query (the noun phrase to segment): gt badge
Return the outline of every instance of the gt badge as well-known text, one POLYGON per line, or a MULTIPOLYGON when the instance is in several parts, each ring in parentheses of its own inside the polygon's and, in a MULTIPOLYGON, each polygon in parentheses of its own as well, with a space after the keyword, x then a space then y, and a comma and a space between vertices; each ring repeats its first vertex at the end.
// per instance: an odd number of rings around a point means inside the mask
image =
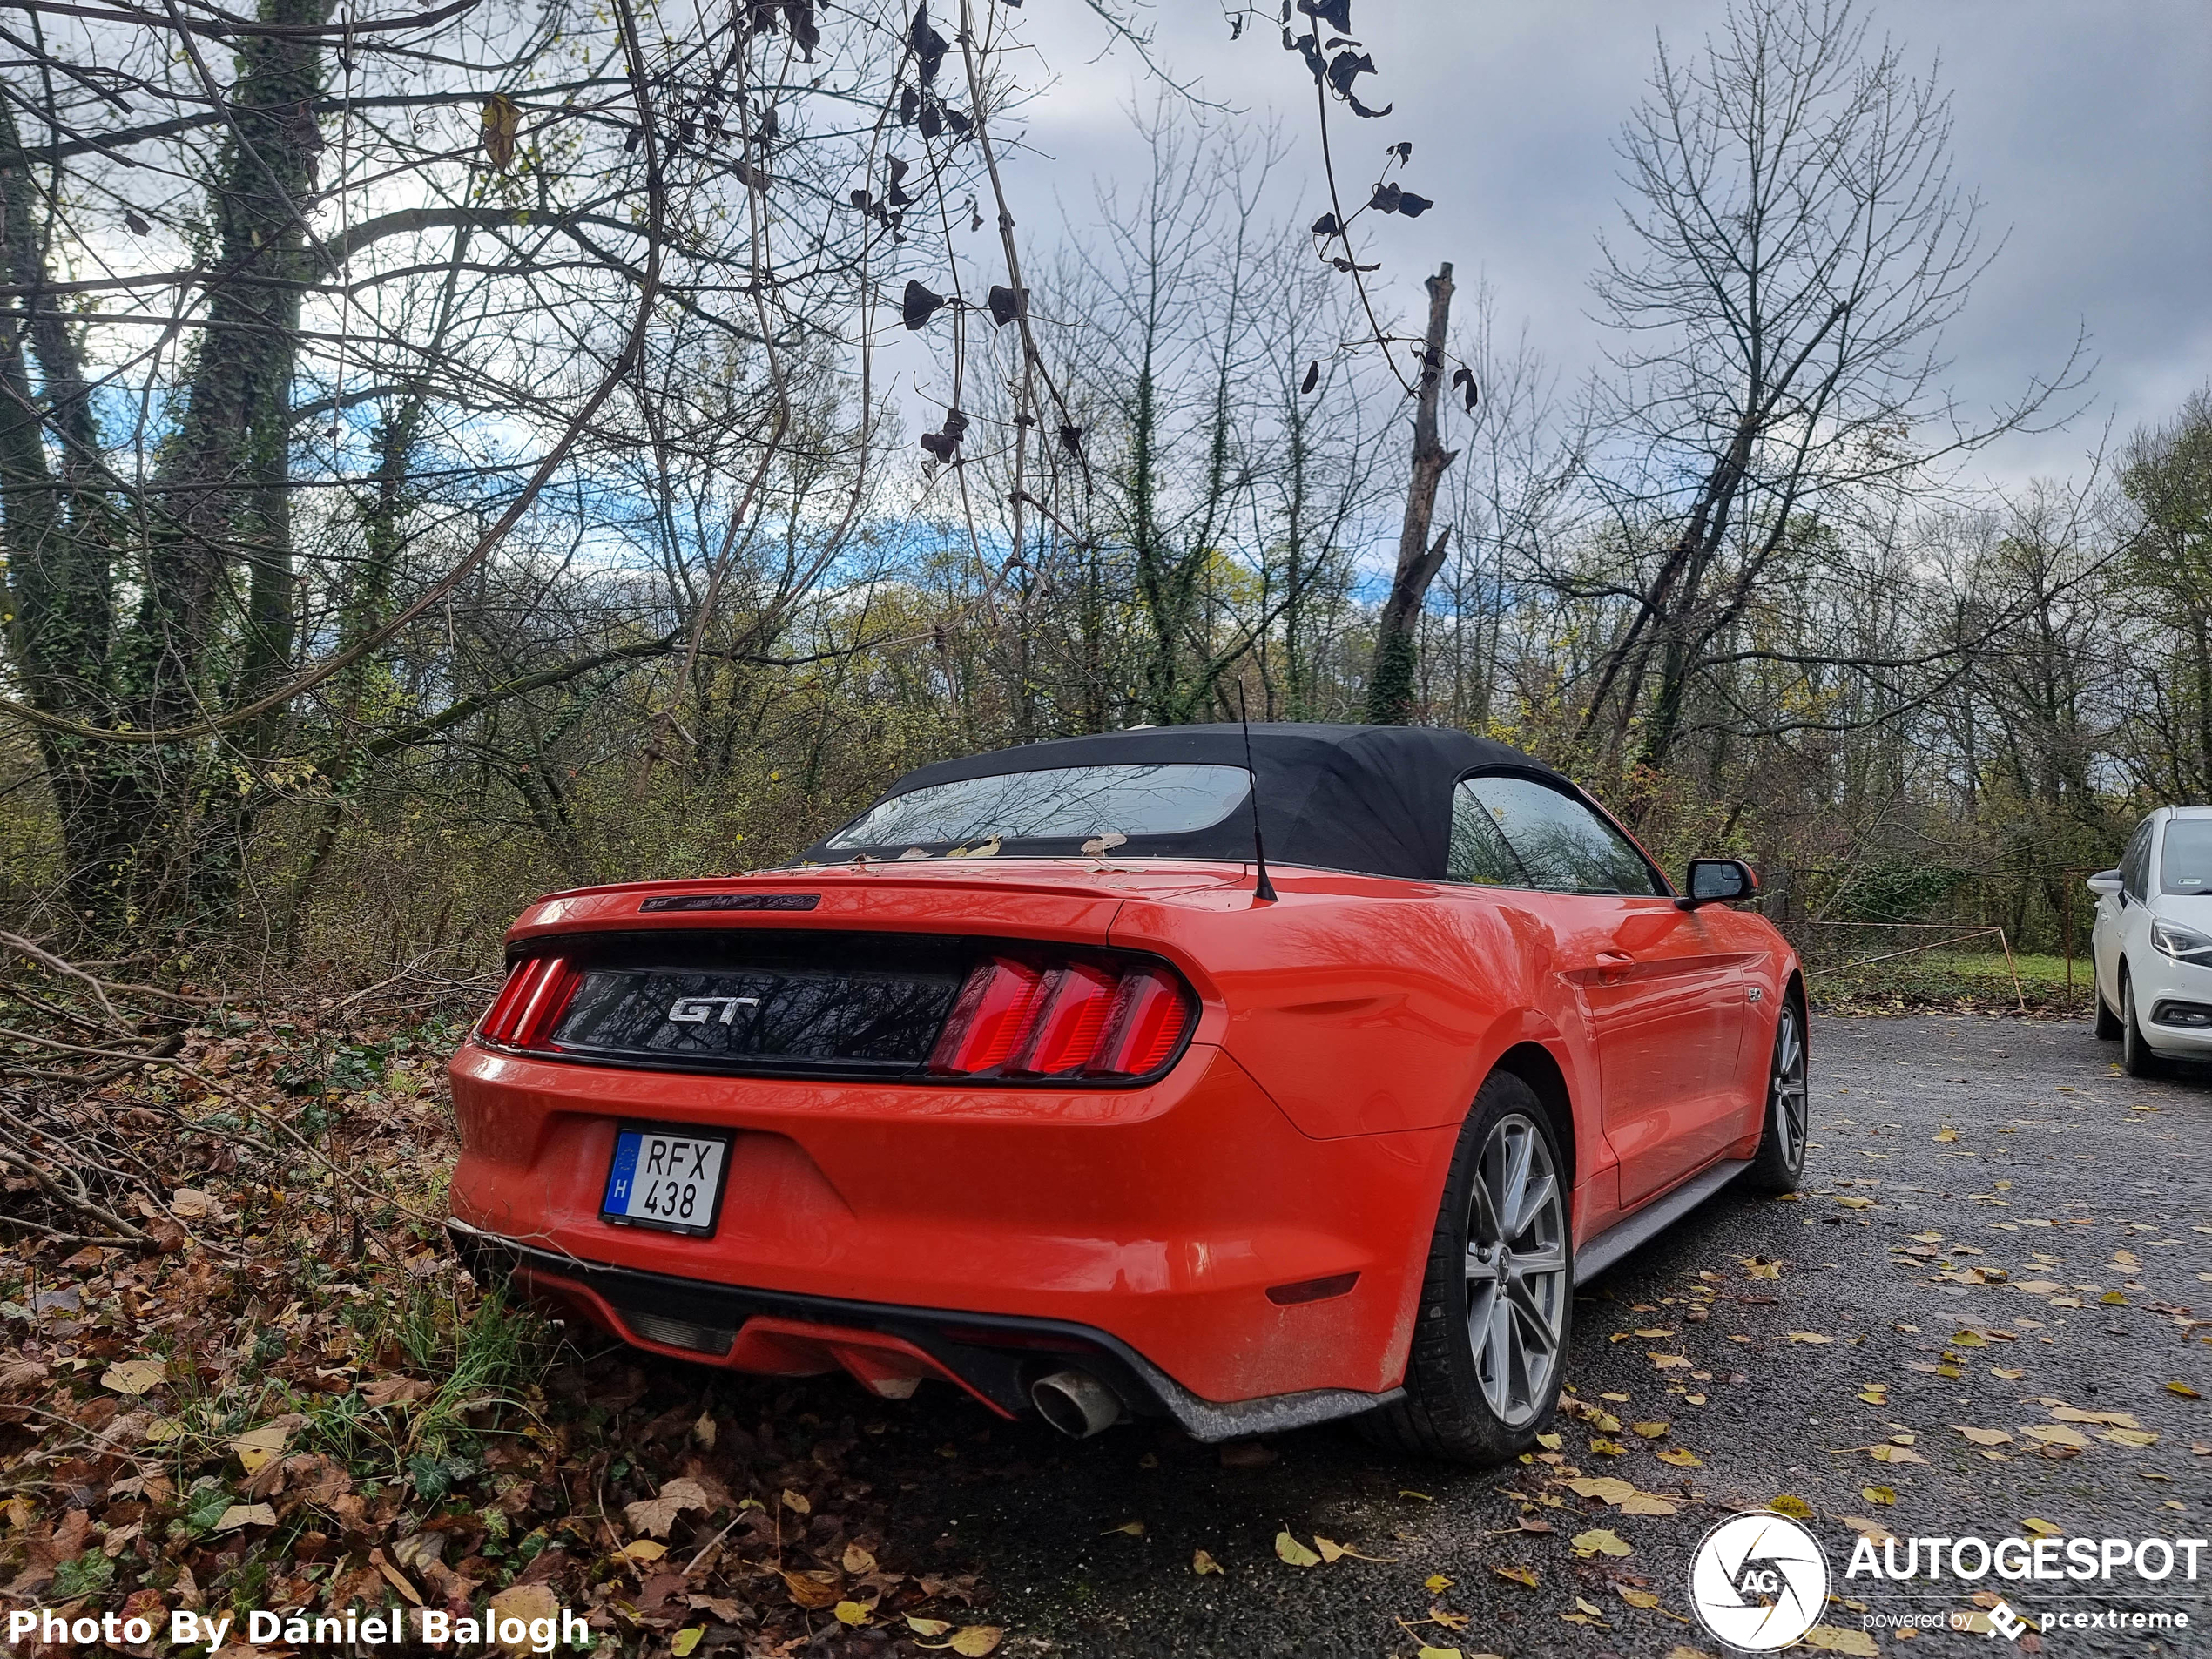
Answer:
POLYGON ((671 1007, 665 1017, 670 1023, 700 1023, 718 1022, 726 1026, 732 1024, 739 1007, 758 1008, 759 998, 746 996, 690 996, 678 999, 671 1007))

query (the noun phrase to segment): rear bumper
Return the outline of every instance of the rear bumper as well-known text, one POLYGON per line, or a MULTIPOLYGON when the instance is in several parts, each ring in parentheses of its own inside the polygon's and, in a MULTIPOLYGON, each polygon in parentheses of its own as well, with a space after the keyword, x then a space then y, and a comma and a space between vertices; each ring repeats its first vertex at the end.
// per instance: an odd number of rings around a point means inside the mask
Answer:
POLYGON ((1133 1350, 1105 1332, 1049 1320, 854 1302, 735 1287, 571 1260, 451 1221, 448 1229, 461 1258, 481 1282, 509 1281, 529 1298, 558 1313, 579 1318, 634 1345, 675 1358, 772 1375, 813 1375, 841 1367, 880 1396, 902 1398, 924 1377, 954 1383, 1004 1417, 1028 1410, 1028 1386, 1037 1377, 1070 1366, 1088 1371, 1107 1384, 1136 1415, 1169 1417, 1197 1440, 1213 1441, 1292 1428, 1365 1413, 1401 1397, 1398 1388, 1373 1393, 1325 1389, 1220 1405, 1199 1399, 1133 1350))
POLYGON ((526 1059, 465 1045, 451 1067, 463 1150, 453 1179, 450 1211, 471 1251, 502 1251, 533 1291, 656 1352, 756 1370, 848 1368, 865 1382, 947 1376, 1001 1410, 1020 1409, 1038 1345, 951 1341, 946 1325, 1054 1338, 1099 1358, 1132 1409, 1157 1408, 1205 1439, 1357 1412, 1392 1397, 1403 1375, 1426 1249, 1455 1128, 1316 1140, 1300 1133, 1232 1059, 1200 1042, 1157 1084, 1123 1091, 974 1089, 675 1075, 526 1059), (597 1215, 618 1123, 630 1119, 723 1129, 732 1134, 727 1187, 715 1236, 698 1239, 607 1224, 597 1215), (654 1340, 655 1319, 733 1335, 731 1344, 654 1340), (1350 1290, 1310 1301, 1271 1299, 1271 1289, 1348 1278, 1350 1290), (852 1333, 873 1332, 913 1346, 869 1345, 852 1333))

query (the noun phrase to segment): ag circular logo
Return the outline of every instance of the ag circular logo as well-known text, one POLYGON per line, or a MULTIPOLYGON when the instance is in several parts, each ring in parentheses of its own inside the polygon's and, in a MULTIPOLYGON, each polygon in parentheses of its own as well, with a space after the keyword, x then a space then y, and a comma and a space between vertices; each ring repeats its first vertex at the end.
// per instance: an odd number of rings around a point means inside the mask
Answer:
POLYGON ((1817 1622, 1827 1600, 1830 1571, 1817 1539, 1795 1521, 1772 1513, 1737 1515, 1714 1527, 1701 1541, 1693 1558, 1688 1586, 1690 1602, 1705 1628, 1722 1642, 1743 1651, 1765 1652, 1782 1649, 1797 1641, 1817 1622))

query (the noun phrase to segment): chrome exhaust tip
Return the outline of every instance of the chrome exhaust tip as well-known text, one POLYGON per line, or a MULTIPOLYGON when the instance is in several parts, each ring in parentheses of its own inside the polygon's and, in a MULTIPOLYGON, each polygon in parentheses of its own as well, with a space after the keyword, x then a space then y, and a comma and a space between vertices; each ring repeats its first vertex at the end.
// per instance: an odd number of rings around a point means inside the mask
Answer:
POLYGON ((1112 1390, 1088 1372, 1069 1369, 1048 1374, 1032 1384, 1029 1392, 1032 1402, 1050 1426, 1074 1439, 1087 1439, 1114 1425, 1125 1413, 1121 1399, 1112 1390))

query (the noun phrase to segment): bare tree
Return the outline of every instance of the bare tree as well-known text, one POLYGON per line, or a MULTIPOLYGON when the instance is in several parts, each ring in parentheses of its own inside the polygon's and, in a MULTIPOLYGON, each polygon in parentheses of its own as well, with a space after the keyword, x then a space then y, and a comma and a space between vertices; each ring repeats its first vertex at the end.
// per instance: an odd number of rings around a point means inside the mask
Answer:
POLYGON ((1693 698, 1761 590, 1795 580, 1819 540, 1812 526, 1893 514, 1898 498, 1939 482, 1943 463, 2039 421, 2078 379, 2079 352, 2006 406, 1974 420, 1945 394, 1942 336, 1986 266, 1977 199, 1951 179, 1948 99, 1933 71, 1916 78, 1896 44, 1873 42, 1851 0, 1741 0, 1700 56, 1686 64, 1662 40, 1649 94, 1622 130, 1627 236, 1606 244, 1595 289, 1602 319, 1616 334, 1610 373, 1592 382, 1589 482, 1614 529, 1614 553, 1581 569, 1553 570, 1562 590, 1611 601, 1620 617, 1586 698, 1582 729, 1629 736, 1646 765, 1662 765, 1684 732, 1693 698))

